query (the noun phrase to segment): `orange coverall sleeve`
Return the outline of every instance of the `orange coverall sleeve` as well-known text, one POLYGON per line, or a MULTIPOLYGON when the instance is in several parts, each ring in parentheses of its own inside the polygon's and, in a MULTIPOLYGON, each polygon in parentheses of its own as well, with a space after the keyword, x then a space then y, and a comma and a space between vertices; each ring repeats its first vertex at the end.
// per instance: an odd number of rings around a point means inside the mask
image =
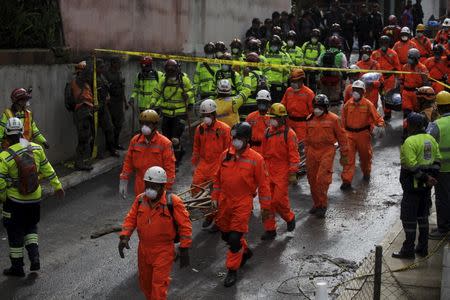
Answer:
POLYGON ((189 248, 192 243, 192 224, 189 215, 188 211, 187 211, 183 202, 178 196, 172 195, 173 202, 174 208, 174 216, 175 220, 178 225, 178 233, 180 237, 180 248, 189 248))
MULTIPOLYGON (((211 195, 211 199, 217 201, 221 199, 221 185, 220 181, 221 175, 221 168, 220 166, 214 178, 213 185, 213 187, 211 195)), ((222 164, 223 161, 227 152, 227 150, 223 153, 222 154, 218 163, 222 164)))
POLYGON ((289 173, 295 173, 298 171, 298 167, 300 162, 300 158, 298 148, 298 142, 297 137, 295 133, 291 128, 289 131, 288 137, 288 141, 289 161, 289 173))
POLYGON ((372 124, 370 124, 376 126, 380 127, 383 127, 384 125, 384 120, 378 112, 374 105, 371 102, 369 106, 369 107, 372 120, 372 124))
POLYGON ((174 183, 175 179, 175 161, 176 161, 173 150, 172 143, 168 143, 165 147, 163 151, 163 167, 167 174, 168 181, 165 187, 169 190, 171 189, 174 183))
POLYGON ((334 125, 335 136, 337 140, 340 147, 340 151, 342 156, 348 156, 349 151, 348 144, 348 140, 346 132, 342 124, 341 120, 337 117, 335 127, 334 125))
POLYGON ((308 99, 308 115, 313 113, 314 110, 313 105, 315 97, 315 94, 312 90, 312 94, 311 92, 308 99))
POLYGON ((282 99, 280 103, 284 105, 286 108, 287 106, 287 96, 285 95, 287 95, 286 91, 285 94, 284 94, 282 99))
POLYGON ((347 105, 348 104, 344 104, 342 108, 340 123, 340 124, 344 131, 345 130, 346 124, 347 105))
POLYGON ((269 174, 266 167, 265 163, 263 159, 257 161, 257 163, 255 167, 255 179, 257 183, 258 187, 258 193, 260 205, 261 209, 270 209, 271 205, 271 198, 270 185, 269 174))
POLYGON ((125 180, 129 180, 130 175, 134 172, 133 163, 133 156, 134 142, 134 138, 133 138, 130 143, 126 154, 124 160, 121 174, 120 175, 120 179, 125 180))
POLYGON ((123 222, 122 229, 120 235, 126 236, 130 237, 135 229, 137 225, 137 213, 139 206, 139 200, 141 197, 141 195, 138 195, 135 199, 135 200, 131 208, 127 214, 123 222))
POLYGON ((191 158, 192 165, 196 166, 198 163, 200 159, 200 145, 201 147, 200 135, 199 131, 200 125, 196 127, 194 138, 193 147, 192 160, 191 158))

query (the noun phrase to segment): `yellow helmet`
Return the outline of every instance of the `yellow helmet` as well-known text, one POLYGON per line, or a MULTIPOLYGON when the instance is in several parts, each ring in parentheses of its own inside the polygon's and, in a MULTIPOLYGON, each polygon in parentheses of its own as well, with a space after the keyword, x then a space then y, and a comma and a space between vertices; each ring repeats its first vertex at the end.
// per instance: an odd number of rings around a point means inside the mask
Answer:
POLYGON ((271 107, 268 116, 273 117, 283 117, 288 115, 287 112, 287 111, 284 105, 280 103, 274 103, 271 107))
POLYGON ((140 113, 139 120, 141 122, 158 123, 160 119, 159 115, 158 114, 155 110, 148 109, 140 113))
POLYGON ((416 32, 419 31, 425 31, 425 25, 423 24, 418 24, 416 28, 416 32))
POLYGON ((436 101, 437 105, 450 105, 450 93, 446 91, 442 91, 438 93, 436 97, 436 101))

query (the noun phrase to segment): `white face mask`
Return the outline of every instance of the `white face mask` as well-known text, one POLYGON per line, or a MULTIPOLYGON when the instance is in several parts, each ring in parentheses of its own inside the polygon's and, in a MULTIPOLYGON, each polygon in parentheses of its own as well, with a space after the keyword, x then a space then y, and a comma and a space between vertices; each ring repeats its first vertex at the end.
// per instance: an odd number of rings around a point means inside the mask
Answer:
POLYGON ((314 109, 313 111, 315 116, 320 116, 325 112, 320 108, 314 108, 314 109))
POLYGON ((270 119, 269 121, 269 125, 273 127, 278 127, 279 124, 277 120, 275 119, 270 119))
POLYGON ((141 132, 144 136, 148 136, 152 133, 152 129, 146 125, 143 125, 141 128, 141 132))
POLYGON ((313 43, 317 43, 318 41, 318 39, 314 37, 312 38, 311 39, 312 44, 313 43))
POLYGON ((423 35, 423 33, 421 32, 417 32, 417 37, 421 38, 423 35))
POLYGON ((299 89, 299 85, 298 82, 293 82, 292 81, 291 86, 294 90, 298 90, 299 89))
POLYGON ((293 42, 295 41, 289 40, 288 39, 287 44, 289 47, 293 47, 295 43, 293 42))
POLYGON ((244 142, 241 140, 237 139, 233 139, 232 142, 232 144, 236 150, 239 150, 243 148, 244 142))
POLYGON ((402 35, 401 40, 406 42, 408 39, 408 37, 407 36, 403 36, 402 35))
POLYGON ((219 58, 223 55, 223 52, 216 52, 216 57, 219 58))
POLYGON ((239 49, 237 48, 233 48, 232 51, 233 54, 235 54, 239 53, 239 49))
POLYGON ((230 65, 222 65, 221 67, 223 71, 227 71, 230 70, 230 65))
POLYGON ((363 54, 362 56, 362 60, 365 61, 369 60, 370 56, 367 54, 363 54))
POLYGON ((355 101, 359 101, 361 97, 360 93, 355 91, 353 91, 352 94, 352 96, 355 101))
POLYGON ((208 117, 204 117, 203 120, 205 124, 209 126, 210 125, 212 124, 212 118, 208 117))
POLYGON ((270 48, 272 52, 274 52, 278 51, 279 47, 278 49, 278 46, 271 46, 270 48))
POLYGON ((156 199, 157 195, 158 195, 158 191, 155 190, 150 188, 148 188, 145 190, 145 194, 149 199, 153 200, 156 199))

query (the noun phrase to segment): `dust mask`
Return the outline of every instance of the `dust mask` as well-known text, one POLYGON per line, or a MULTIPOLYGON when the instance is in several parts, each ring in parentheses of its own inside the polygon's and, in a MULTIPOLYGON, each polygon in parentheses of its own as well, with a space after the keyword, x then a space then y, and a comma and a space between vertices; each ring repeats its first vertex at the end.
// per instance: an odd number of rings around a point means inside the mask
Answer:
POLYGON ((408 37, 406 36, 402 36, 401 39, 402 41, 406 42, 408 39, 408 37))
POLYGON ((223 52, 219 52, 221 51, 217 52, 216 53, 216 57, 219 58, 223 56, 223 52))
POLYGON ((369 56, 368 54, 363 54, 362 57, 363 62, 364 61, 368 61, 370 57, 369 56))
POLYGON ((290 84, 291 86, 294 90, 298 90, 299 89, 299 85, 298 82, 293 82, 290 84))
POLYGON ((204 117, 203 120, 204 123, 209 126, 210 125, 211 125, 213 120, 212 119, 211 117, 204 117))
POLYGON ((271 46, 270 49, 272 52, 277 52, 279 50, 278 46, 271 46))
POLYGON ((315 116, 321 116, 324 112, 324 110, 320 108, 314 108, 313 112, 315 116))
POLYGON ((423 33, 421 32, 417 32, 417 37, 421 38, 423 35, 423 33))
POLYGON ((289 47, 293 47, 295 43, 293 42, 295 41, 289 40, 288 39, 287 44, 289 47))
POLYGON ((316 42, 317 44, 318 40, 316 37, 312 37, 314 38, 311 38, 311 42, 315 44, 316 42))
POLYGON ((157 195, 158 195, 158 191, 155 190, 150 188, 147 188, 145 191, 145 193, 146 197, 147 197, 152 200, 156 199, 157 195))
POLYGON ((352 94, 353 99, 357 102, 359 102, 359 101, 361 97, 360 93, 356 91, 353 91, 352 94))
POLYGON ((221 67, 223 71, 229 71, 230 69, 230 65, 222 65, 221 67))
POLYGON ((148 126, 147 125, 143 125, 141 128, 141 132, 144 136, 148 136, 152 133, 152 129, 148 126))
POLYGON ((270 126, 274 127, 278 127, 279 125, 278 121, 275 119, 270 119, 269 124, 270 126))
POLYGON ((237 48, 232 48, 232 53, 234 54, 238 54, 239 53, 239 49, 237 48))
POLYGON ((237 139, 233 139, 232 142, 232 144, 236 150, 239 150, 243 148, 244 144, 245 143, 241 140, 237 139))

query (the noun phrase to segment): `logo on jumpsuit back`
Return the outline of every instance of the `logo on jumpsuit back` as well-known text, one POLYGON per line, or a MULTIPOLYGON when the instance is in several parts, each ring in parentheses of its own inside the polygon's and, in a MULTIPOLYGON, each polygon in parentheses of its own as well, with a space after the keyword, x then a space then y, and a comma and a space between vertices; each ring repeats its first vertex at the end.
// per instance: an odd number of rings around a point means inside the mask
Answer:
POLYGON ((424 159, 427 160, 431 160, 432 158, 432 145, 430 141, 425 141, 424 144, 424 159))

